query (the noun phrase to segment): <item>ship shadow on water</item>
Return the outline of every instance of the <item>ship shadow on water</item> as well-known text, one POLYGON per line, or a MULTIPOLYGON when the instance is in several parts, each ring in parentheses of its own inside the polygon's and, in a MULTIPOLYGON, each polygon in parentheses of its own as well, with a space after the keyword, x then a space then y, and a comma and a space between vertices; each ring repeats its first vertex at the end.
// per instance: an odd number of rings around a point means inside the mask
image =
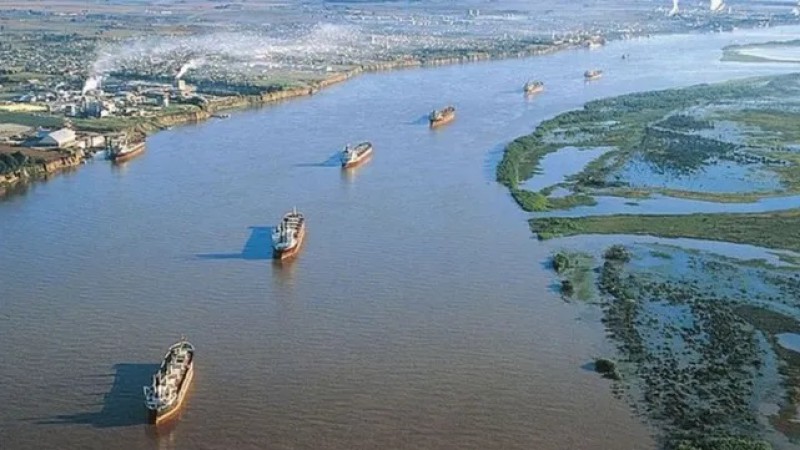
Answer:
POLYGON ((110 391, 103 395, 102 407, 101 411, 58 415, 51 417, 30 420, 38 425, 89 425, 100 428, 106 428, 123 427, 147 424, 147 415, 144 403, 142 387, 150 382, 152 376, 158 369, 160 365, 150 363, 144 364, 124 363, 114 365, 114 374, 103 375, 89 378, 105 378, 113 376, 114 380, 110 391))
POLYGON ((429 123, 429 114, 424 114, 411 121, 407 124, 411 125, 428 125, 429 123))
POLYGON ((236 259, 247 260, 268 260, 272 259, 272 235, 273 227, 265 227, 253 226, 249 227, 250 235, 241 252, 235 253, 206 253, 196 254, 196 258, 214 260, 236 259))
POLYGON ((337 152, 333 154, 324 161, 316 163, 303 163, 295 164, 295 167, 337 167, 341 166, 341 152, 337 150, 337 152))

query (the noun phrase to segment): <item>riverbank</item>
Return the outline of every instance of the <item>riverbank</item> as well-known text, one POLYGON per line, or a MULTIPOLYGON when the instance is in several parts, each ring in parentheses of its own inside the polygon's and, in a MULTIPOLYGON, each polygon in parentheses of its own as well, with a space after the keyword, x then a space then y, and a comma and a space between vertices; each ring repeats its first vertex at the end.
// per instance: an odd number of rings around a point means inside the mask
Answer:
POLYGON ((800 60, 800 54, 797 53, 800 48, 800 40, 790 40, 788 41, 774 41, 757 44, 741 45, 733 45, 723 48, 723 61, 755 63, 780 63, 797 64, 800 60))
MULTIPOLYGON (((308 81, 300 85, 278 85, 268 88, 257 94, 216 97, 201 106, 181 105, 182 111, 163 113, 148 117, 111 117, 95 119, 80 119, 73 122, 74 129, 79 132, 125 134, 135 139, 143 139, 159 131, 173 127, 201 122, 210 119, 218 113, 254 108, 302 97, 310 96, 327 88, 344 82, 362 74, 394 70, 470 63, 474 62, 539 56, 571 48, 579 47, 583 41, 548 45, 530 44, 516 50, 482 51, 469 51, 464 54, 416 57, 405 57, 394 61, 369 63, 331 74, 320 80, 308 81)), ((14 187, 19 184, 31 182, 58 172, 52 165, 42 164, 41 159, 29 160, 16 170, 0 177, 0 198, 15 191, 14 187)), ((63 163, 65 167, 77 167, 88 154, 72 152, 76 154, 63 163)), ((25 123, 25 114, 18 114, 16 120, 25 123)), ((25 151, 25 147, 16 147, 17 150, 25 151)))
POLYGON ((217 112, 238 110, 262 106, 291 99, 313 95, 327 88, 344 82, 352 78, 363 74, 394 70, 470 63, 483 61, 533 57, 548 54, 567 49, 579 47, 581 44, 565 44, 543 45, 532 44, 526 48, 514 51, 480 52, 468 52, 462 55, 451 55, 422 58, 407 57, 393 61, 364 64, 347 70, 329 75, 320 80, 307 82, 302 86, 282 86, 254 95, 242 95, 214 100, 197 112, 172 115, 159 118, 151 126, 143 128, 134 128, 134 131, 141 131, 150 134, 164 128, 189 123, 193 123, 208 119, 217 112))
POLYGON ((45 179, 60 172, 77 167, 83 162, 86 155, 82 150, 68 151, 41 150, 35 149, 5 146, 0 145, 0 162, 4 169, 0 176, 0 198, 14 191, 20 184, 27 183, 40 179, 45 179))

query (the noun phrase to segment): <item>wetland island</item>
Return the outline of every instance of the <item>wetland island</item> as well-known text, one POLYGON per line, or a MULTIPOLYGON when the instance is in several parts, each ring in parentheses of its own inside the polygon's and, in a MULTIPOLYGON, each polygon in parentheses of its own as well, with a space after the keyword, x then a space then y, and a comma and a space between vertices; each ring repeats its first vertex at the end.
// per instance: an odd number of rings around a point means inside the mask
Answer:
POLYGON ((800 331, 800 161, 800 74, 789 74, 633 94, 588 102, 583 108, 543 121, 532 134, 516 139, 507 146, 496 175, 522 209, 532 213, 530 229, 541 240, 554 240, 553 266, 564 299, 594 302, 602 311, 603 322, 618 351, 597 360, 596 368, 614 380, 614 390, 661 430, 666 449, 750 449, 789 448, 800 442, 798 407, 800 403, 800 349, 792 344, 800 331), (704 241, 761 247, 762 256, 742 259, 702 250, 704 241), (578 164, 559 180, 541 181, 543 164, 553 156, 578 164), (600 249, 574 237, 594 234, 611 234, 609 242, 623 242, 600 249), (688 248, 653 238, 692 238, 695 248, 688 248), (647 242, 638 242, 636 235, 651 237, 647 242))

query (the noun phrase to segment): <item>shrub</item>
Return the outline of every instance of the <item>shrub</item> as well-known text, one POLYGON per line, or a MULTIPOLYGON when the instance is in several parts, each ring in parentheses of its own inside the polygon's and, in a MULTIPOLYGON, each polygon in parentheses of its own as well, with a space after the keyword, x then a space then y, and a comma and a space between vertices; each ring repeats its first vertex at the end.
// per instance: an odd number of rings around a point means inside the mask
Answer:
POLYGON ((602 374, 606 378, 616 380, 620 380, 621 376, 618 370, 615 362, 611 360, 603 358, 599 358, 595 360, 595 371, 602 374))
POLYGON ((568 256, 563 252, 557 252, 553 257, 552 264, 554 269, 557 273, 561 273, 570 268, 570 261, 568 256))
POLYGON ((604 255, 605 259, 611 261, 624 262, 628 262, 630 259, 630 254, 624 246, 618 244, 612 246, 608 248, 604 255))
POLYGON ((561 293, 566 296, 572 296, 574 293, 574 288, 573 283, 569 280, 562 280, 561 287, 561 293))

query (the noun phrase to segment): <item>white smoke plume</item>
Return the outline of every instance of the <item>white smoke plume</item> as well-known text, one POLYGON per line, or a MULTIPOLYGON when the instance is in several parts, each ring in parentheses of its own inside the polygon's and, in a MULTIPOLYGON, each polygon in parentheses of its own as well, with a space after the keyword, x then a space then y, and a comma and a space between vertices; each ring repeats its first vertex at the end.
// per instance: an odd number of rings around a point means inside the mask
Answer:
POLYGON ((722 10, 725 6, 724 1, 722 0, 710 0, 710 10, 714 12, 717 12, 722 10))
POLYGON ((673 16, 677 15, 679 12, 679 0, 673 0, 673 5, 671 10, 669 11, 668 16, 672 17, 673 16))
POLYGON ((202 58, 196 58, 198 59, 193 59, 186 63, 181 66, 178 72, 175 77, 176 80, 181 79, 185 75, 188 70, 200 67, 206 60, 202 58))
POLYGON ((91 75, 86 81, 84 85, 82 90, 82 94, 86 94, 89 91, 94 90, 100 88, 102 80, 102 75, 91 75))
POLYGON ((357 27, 339 25, 320 24, 305 30, 300 30, 280 38, 263 35, 227 32, 196 36, 164 38, 143 38, 127 41, 102 48, 90 72, 92 76, 102 76, 128 68, 159 68, 165 73, 177 74, 175 78, 182 78, 188 70, 208 69, 225 70, 242 69, 257 67, 263 70, 274 68, 293 68, 327 64, 345 64, 362 58, 382 54, 393 48, 404 47, 410 45, 410 39, 404 36, 376 35, 363 34, 357 27))

